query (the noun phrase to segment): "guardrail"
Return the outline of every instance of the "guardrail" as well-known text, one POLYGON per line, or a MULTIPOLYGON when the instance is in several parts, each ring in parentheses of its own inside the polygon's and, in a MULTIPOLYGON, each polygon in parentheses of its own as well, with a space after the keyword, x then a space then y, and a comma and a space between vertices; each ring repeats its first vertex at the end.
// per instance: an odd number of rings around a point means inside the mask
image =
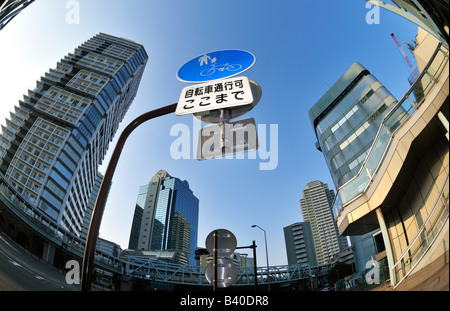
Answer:
MULTIPOLYGON (((4 205, 28 226, 56 245, 61 247, 79 258, 83 258, 84 255, 85 241, 79 238, 58 225, 20 194, 15 189, 0 172, 0 199, 4 205)), ((95 257, 95 264, 109 271, 116 272, 121 272, 122 262, 117 258, 103 252, 97 250, 95 257)))
POLYGON ((438 78, 441 74, 448 60, 448 50, 439 43, 428 63, 416 80, 402 98, 390 111, 383 119, 377 134, 368 154, 359 171, 352 179, 337 189, 337 194, 333 206, 333 213, 337 218, 345 206, 349 204, 365 193, 373 181, 377 173, 383 159, 392 141, 394 135, 399 129, 419 108, 430 91, 436 83, 438 78))
POLYGON ((397 287, 408 275, 420 261, 428 249, 433 243, 434 239, 436 238, 448 219, 449 215, 449 200, 448 185, 449 177, 447 174, 447 178, 432 209, 432 210, 414 238, 395 264, 392 268, 396 282, 395 287, 397 287))

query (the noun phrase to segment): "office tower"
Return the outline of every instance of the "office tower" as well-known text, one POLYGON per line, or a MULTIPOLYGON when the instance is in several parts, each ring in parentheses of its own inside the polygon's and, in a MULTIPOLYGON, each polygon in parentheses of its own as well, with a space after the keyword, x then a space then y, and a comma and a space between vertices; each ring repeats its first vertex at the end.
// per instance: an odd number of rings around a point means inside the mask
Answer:
MULTIPOLYGON (((138 241, 138 250, 174 250, 179 251, 180 256, 177 260, 178 263, 195 265, 195 251, 197 247, 198 222, 199 208, 199 201, 192 192, 187 181, 182 181, 175 177, 170 176, 165 170, 160 170, 150 181, 147 185, 141 186, 137 201, 137 205, 142 206, 143 210, 138 241)), ((135 217, 139 217, 139 213, 135 213, 135 217)))
POLYGON ((314 243, 312 233, 311 226, 309 222, 298 222, 284 228, 284 232, 288 264, 300 264, 302 268, 306 268, 314 266, 317 266, 317 260, 315 252, 314 243))
POLYGON ((236 253, 236 252, 230 255, 230 259, 235 263, 237 268, 248 268, 249 266, 249 261, 248 254, 244 253, 236 253))
POLYGON ((109 144, 136 94, 148 57, 142 45, 129 40, 101 33, 88 40, 62 59, 39 80, 35 88, 28 93, 11 114, 0 136, 0 171, 5 177, 25 198, 67 230, 75 234, 80 234, 90 192, 95 183, 98 169, 108 149, 109 144))
POLYGON ((334 191, 329 189, 327 184, 319 181, 313 181, 306 185, 302 192, 303 196, 300 200, 300 204, 302 212, 303 219, 310 223, 318 265, 325 264, 329 262, 334 254, 346 248, 347 244, 346 238, 339 236, 334 218, 332 214, 332 206, 334 199, 334 191))
POLYGON ((382 119, 397 101, 379 81, 366 69, 360 63, 354 63, 308 112, 318 141, 315 146, 323 153, 336 189, 341 186, 357 174, 371 146, 379 128, 382 119))
MULTIPOLYGON (((323 154, 335 186, 338 189, 358 174, 362 164, 366 158, 376 136, 383 118, 397 102, 384 86, 365 68, 360 63, 354 63, 320 99, 309 111, 309 116, 318 140, 316 146, 323 154)), ((359 246, 356 251, 358 267, 364 269, 365 264, 371 257, 375 258, 376 250, 372 236, 378 228, 364 236, 350 236, 351 244, 359 246)), ((404 111, 400 109, 394 115, 394 123, 401 119, 404 111)), ((338 212, 333 210, 336 219, 338 212)))
MULTIPOLYGON (((248 257, 248 254, 243 253, 239 253, 233 252, 229 257, 229 259, 233 261, 237 268, 247 268, 249 267, 249 263, 252 259, 248 257)), ((211 254, 205 249, 198 249, 196 255, 196 260, 198 261, 198 265, 202 267, 205 267, 214 260, 214 258, 213 254, 211 254)))
POLYGON ((113 242, 100 238, 98 238, 96 249, 102 252, 115 257, 119 257, 122 251, 121 246, 113 242))
POLYGON ((130 232, 130 236, 129 240, 128 249, 132 249, 134 250, 138 249, 138 244, 140 229, 142 218, 143 213, 144 209, 137 204, 136 205, 131 228, 130 232))
POLYGON ((139 190, 137 199, 131 228, 128 249, 134 250, 138 249, 138 244, 143 213, 144 211, 145 203, 147 195, 149 184, 147 184, 140 187, 139 190))

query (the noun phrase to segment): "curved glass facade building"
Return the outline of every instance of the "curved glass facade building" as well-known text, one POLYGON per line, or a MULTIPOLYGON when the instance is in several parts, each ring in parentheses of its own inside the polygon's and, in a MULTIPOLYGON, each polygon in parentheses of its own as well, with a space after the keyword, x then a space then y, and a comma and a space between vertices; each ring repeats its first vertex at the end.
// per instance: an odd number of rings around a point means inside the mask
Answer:
POLYGON ((309 115, 318 141, 315 146, 322 151, 336 188, 341 186, 357 174, 378 131, 382 119, 397 101, 391 94, 368 70, 358 63, 354 63, 343 75, 309 111, 309 115))
POLYGON ((107 151, 110 143, 137 92, 148 57, 143 46, 132 41, 101 33, 88 40, 62 59, 39 80, 35 88, 28 93, 11 114, 0 134, 0 172, 22 196, 70 232, 80 235, 91 190, 95 184, 99 167, 107 151))
MULTIPOLYGON (((317 138, 316 146, 323 154, 335 186, 337 190, 347 182, 357 175, 368 154, 380 127, 382 120, 397 102, 393 95, 363 66, 357 62, 352 64, 349 68, 339 79, 320 99, 309 111, 309 116, 317 138)), ((368 260, 379 252, 375 246, 374 235, 378 233, 380 229, 376 229, 366 234, 350 236, 351 244, 356 246, 356 266, 362 269, 368 260)), ((405 111, 400 107, 393 119, 398 121, 405 111)), ((333 210, 334 218, 337 218, 337 211, 333 210)))

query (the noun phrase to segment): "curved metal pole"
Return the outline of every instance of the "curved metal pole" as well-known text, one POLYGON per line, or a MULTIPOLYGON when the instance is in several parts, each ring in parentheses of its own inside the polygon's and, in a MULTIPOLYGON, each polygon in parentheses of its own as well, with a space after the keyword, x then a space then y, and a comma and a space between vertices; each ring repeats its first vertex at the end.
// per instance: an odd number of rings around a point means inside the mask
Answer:
POLYGON ((126 140, 133 130, 143 123, 151 119, 175 112, 177 103, 175 103, 143 114, 130 123, 124 130, 120 136, 112 155, 101 184, 96 202, 93 211, 85 247, 82 269, 81 280, 81 291, 91 291, 91 279, 94 259, 97 240, 102 217, 110 186, 120 155, 126 140))

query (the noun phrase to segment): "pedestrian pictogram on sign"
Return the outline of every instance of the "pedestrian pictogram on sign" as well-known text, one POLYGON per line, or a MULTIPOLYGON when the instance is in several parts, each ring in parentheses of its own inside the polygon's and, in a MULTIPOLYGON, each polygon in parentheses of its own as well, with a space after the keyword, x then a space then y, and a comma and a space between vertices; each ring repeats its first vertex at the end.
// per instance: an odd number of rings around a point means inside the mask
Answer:
POLYGON ((238 50, 222 50, 218 51, 207 53, 190 60, 179 69, 177 73, 177 77, 180 81, 192 83, 201 83, 203 82, 232 77, 242 73, 250 68, 254 65, 256 60, 254 55, 246 51, 238 50))

